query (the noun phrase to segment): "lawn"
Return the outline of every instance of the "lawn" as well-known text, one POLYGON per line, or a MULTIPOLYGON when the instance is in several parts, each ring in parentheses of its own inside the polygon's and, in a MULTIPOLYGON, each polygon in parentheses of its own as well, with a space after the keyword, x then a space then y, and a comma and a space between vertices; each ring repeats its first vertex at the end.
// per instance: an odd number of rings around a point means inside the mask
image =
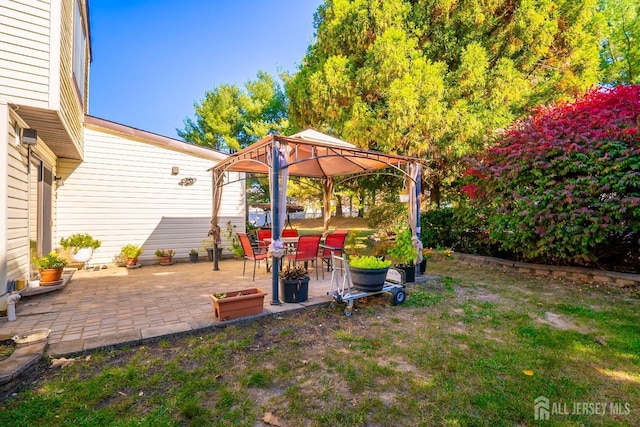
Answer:
POLYGON ((428 273, 440 275, 441 279, 409 288, 406 304, 394 308, 384 296, 358 300, 353 317, 345 318, 342 308, 317 307, 270 317, 188 337, 164 339, 150 345, 95 352, 62 369, 49 369, 31 388, 0 404, 0 426, 117 425, 259 425, 265 416, 287 426, 311 425, 315 426, 520 425, 640 425, 640 299, 635 295, 606 288, 518 275, 480 267, 464 266, 445 259, 429 264, 428 273), (549 421, 541 422, 534 419, 534 400, 541 396, 548 399, 549 421))

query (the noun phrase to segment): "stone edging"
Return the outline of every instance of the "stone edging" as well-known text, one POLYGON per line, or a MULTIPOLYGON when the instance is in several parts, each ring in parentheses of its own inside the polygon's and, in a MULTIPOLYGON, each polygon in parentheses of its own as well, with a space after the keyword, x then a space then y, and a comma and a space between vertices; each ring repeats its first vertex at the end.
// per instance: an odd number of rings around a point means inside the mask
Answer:
POLYGON ((612 271, 592 269, 576 267, 545 265, 511 261, 498 258, 467 254, 463 253, 455 253, 454 258, 456 261, 464 264, 476 265, 507 269, 514 272, 532 274, 538 276, 543 276, 557 278, 566 278, 578 281, 592 283, 601 283, 614 286, 622 289, 635 290, 640 290, 640 274, 621 273, 612 271))

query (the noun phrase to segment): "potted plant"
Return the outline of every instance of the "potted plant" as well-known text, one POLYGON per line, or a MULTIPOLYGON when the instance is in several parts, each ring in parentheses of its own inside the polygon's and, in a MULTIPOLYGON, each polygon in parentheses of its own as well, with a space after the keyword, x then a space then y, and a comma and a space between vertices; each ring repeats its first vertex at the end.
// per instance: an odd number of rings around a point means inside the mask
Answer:
MULTIPOLYGON (((214 237, 210 236, 206 239, 203 239, 202 242, 203 246, 202 247, 207 253, 209 261, 212 262, 213 260, 213 255, 214 243, 213 238, 214 237)), ((220 260, 222 256, 222 252, 223 248, 219 242, 217 250, 218 254, 218 259, 220 260)))
POLYGON ((433 254, 433 249, 431 248, 424 248, 422 251, 423 259, 421 263, 420 264, 420 274, 424 274, 426 271, 427 265, 427 261, 433 254))
POLYGON ((189 253, 190 261, 192 263, 197 263, 199 260, 199 252, 195 249, 191 249, 189 253))
POLYGON ((134 268, 138 267, 138 257, 143 253, 143 249, 139 245, 131 244, 127 244, 121 248, 121 256, 125 259, 125 263, 127 268, 134 268))
POLYGON ((349 265, 349 272, 352 284, 357 289, 369 292, 376 292, 383 289, 387 274, 391 261, 381 259, 383 258, 372 256, 356 256, 350 258, 349 265))
POLYGON ((101 246, 101 241, 93 238, 92 236, 87 233, 74 233, 68 237, 60 239, 60 245, 66 250, 70 250, 70 254, 73 261, 85 263, 91 258, 93 251, 101 246))
POLYGON ((169 265, 173 264, 173 263, 172 259, 175 254, 175 250, 171 249, 158 249, 155 251, 155 255, 160 258, 161 258, 161 265, 169 265))
POLYGON ((279 275, 280 279, 281 291, 285 303, 298 303, 306 301, 308 298, 308 287, 310 278, 309 277, 308 270, 302 266, 287 267, 280 271, 279 275))
POLYGON ((244 256, 244 251, 235 230, 237 226, 232 224, 231 221, 227 221, 226 227, 227 231, 227 236, 230 241, 231 239, 232 245, 231 252, 236 259, 242 259, 244 256))
POLYGON ((250 315, 256 315, 262 313, 264 308, 264 300, 265 292, 258 288, 250 288, 222 293, 210 294, 214 310, 214 314, 220 321, 233 319, 250 315))
POLYGON ((33 263, 35 267, 39 270, 41 278, 41 285, 46 286, 56 285, 60 283, 64 267, 67 265, 67 260, 63 258, 55 252, 51 252, 47 255, 39 258, 34 258, 33 263))
POLYGON ((407 229, 398 233, 397 233, 393 247, 389 250, 388 254, 396 263, 395 268, 403 270, 405 273, 406 282, 415 282, 415 260, 417 256, 417 251, 413 244, 411 230, 407 229))

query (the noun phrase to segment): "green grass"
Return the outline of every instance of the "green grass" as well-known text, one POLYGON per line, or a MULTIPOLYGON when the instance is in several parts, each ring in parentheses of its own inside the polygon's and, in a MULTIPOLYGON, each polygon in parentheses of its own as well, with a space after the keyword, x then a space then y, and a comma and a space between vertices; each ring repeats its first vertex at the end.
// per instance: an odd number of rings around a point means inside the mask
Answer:
POLYGON ((288 425, 337 426, 386 425, 504 426, 541 424, 534 420, 533 400, 540 395, 571 409, 575 402, 603 402, 630 405, 630 414, 553 414, 543 425, 640 425, 640 302, 637 297, 612 290, 459 265, 451 261, 429 262, 429 274, 440 274, 444 279, 408 288, 406 304, 392 307, 386 295, 357 300, 352 318, 344 316, 342 305, 332 309, 320 307, 234 325, 197 336, 162 339, 155 344, 96 352, 63 369, 45 372, 41 380, 0 405, 0 425, 23 426, 235 425, 249 426, 258 425, 268 411, 288 425))

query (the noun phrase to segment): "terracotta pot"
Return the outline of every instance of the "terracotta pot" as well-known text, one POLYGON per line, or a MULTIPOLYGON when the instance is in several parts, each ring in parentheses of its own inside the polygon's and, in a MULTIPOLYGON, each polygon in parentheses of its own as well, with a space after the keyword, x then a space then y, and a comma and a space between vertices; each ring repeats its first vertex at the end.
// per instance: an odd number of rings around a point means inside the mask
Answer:
POLYGON ((137 257, 135 258, 127 258, 126 261, 126 266, 134 266, 138 264, 138 259, 137 257))
POLYGON ((226 292, 224 298, 220 298, 215 295, 209 295, 212 301, 214 310, 214 315, 221 321, 252 315, 262 314, 264 307, 264 297, 266 293, 258 288, 245 289, 226 292))
POLYGON ((161 264, 164 265, 171 265, 172 263, 172 256, 164 256, 162 257, 161 258, 161 264))
POLYGON ((38 271, 40 271, 41 281, 41 285, 47 286, 45 285, 48 283, 60 281, 62 277, 63 269, 43 269, 38 271))

